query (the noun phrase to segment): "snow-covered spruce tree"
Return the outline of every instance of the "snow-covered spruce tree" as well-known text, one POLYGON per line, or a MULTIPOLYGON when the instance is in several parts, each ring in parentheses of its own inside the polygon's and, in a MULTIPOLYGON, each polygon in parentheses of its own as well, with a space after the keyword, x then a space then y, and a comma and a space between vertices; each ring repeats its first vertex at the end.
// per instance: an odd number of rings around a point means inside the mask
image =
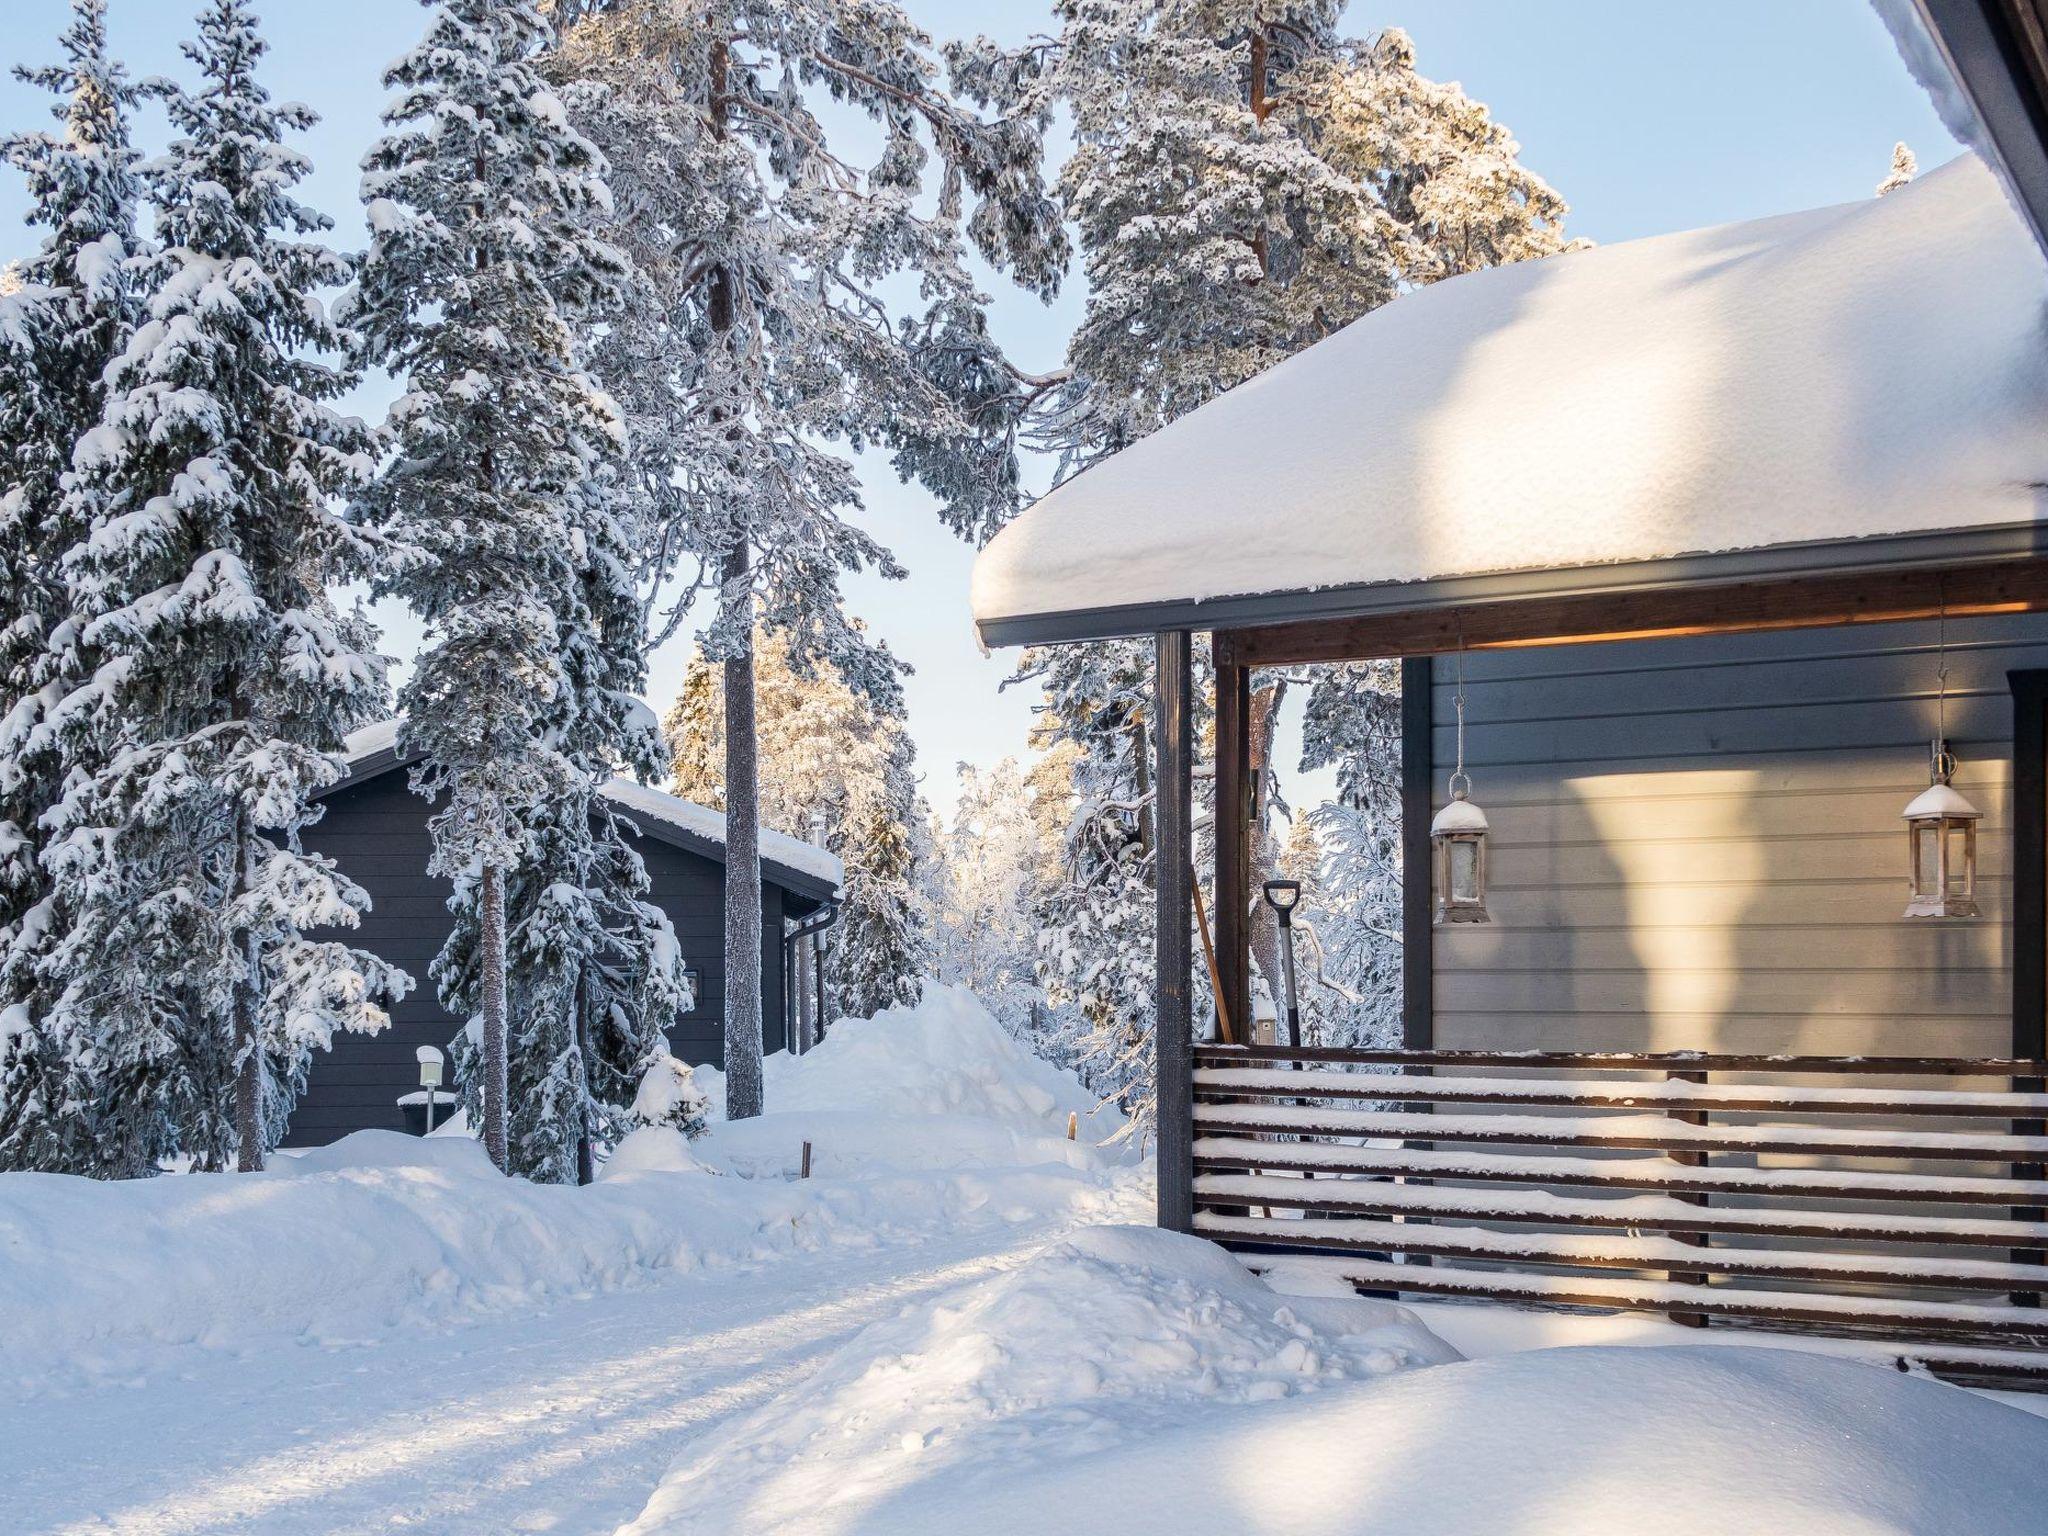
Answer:
MULTIPOLYGON (((638 610, 621 608, 636 561, 634 525, 619 521, 606 476, 621 443, 617 412, 578 364, 573 327, 612 303, 627 265, 590 227, 611 206, 600 154, 573 126, 538 65, 551 31, 532 0, 450 0, 433 8, 423 40, 386 69, 388 134, 366 156, 363 188, 373 241, 345 310, 364 336, 364 354, 399 375, 406 390, 391 411, 395 452, 362 507, 409 554, 385 573, 381 590, 406 597, 426 626, 426 645, 401 695, 406 742, 423 753, 414 787, 436 800, 434 869, 456 881, 457 933, 434 970, 445 1003, 472 1020, 459 1058, 489 1154, 498 1166, 563 1177, 593 1116, 592 1098, 624 1102, 604 1084, 577 997, 633 997, 628 1014, 654 1002, 643 986, 669 964, 637 898, 643 886, 594 790, 615 767, 641 761, 642 743, 624 695, 639 677, 638 610), (508 994, 517 988, 522 1006, 522 1104, 517 1151, 511 1142, 508 994), (627 956, 613 978, 599 955, 627 956)), ((637 1079, 644 1039, 611 1054, 637 1079)))
POLYGON ((1397 664, 1381 661, 1319 669, 1304 717, 1302 767, 1335 770, 1337 798, 1298 819, 1313 829, 1317 866, 1317 900, 1304 899, 1301 926, 1317 951, 1319 980, 1324 984, 1318 1014, 1329 1044, 1384 1047, 1399 1040, 1402 954, 1402 891, 1400 674, 1397 664))
POLYGON ((1056 754, 1065 767, 1065 783, 1044 796, 1065 803, 1060 876, 1042 889, 1038 912, 1039 980, 1054 1008, 1066 1011, 1077 1032, 1068 1050, 1091 1089, 1124 1109, 1133 1135, 1149 1130, 1154 1098, 1153 1063, 1154 904, 1153 747, 1148 722, 1151 698, 1150 648, 1138 641, 1027 651, 1019 671, 1041 685, 1043 702, 1032 744, 1056 754))
POLYGON ((798 665, 829 664, 850 687, 870 695, 893 687, 894 669, 845 618, 837 585, 849 569, 902 574, 885 549, 849 521, 859 493, 848 451, 878 445, 971 523, 1013 498, 1016 477, 1007 422, 977 416, 982 400, 1008 386, 965 261, 969 246, 1042 292, 1055 286, 1065 253, 1055 210, 1039 184, 1041 125, 1029 120, 982 121, 944 93, 930 40, 889 0, 616 0, 583 6, 558 55, 578 120, 613 163, 617 216, 610 226, 639 273, 625 312, 592 351, 591 365, 621 403, 634 445, 635 486, 663 536, 643 579, 670 597, 657 637, 681 624, 698 592, 717 593, 702 653, 724 668, 722 786, 727 810, 725 1059, 729 1114, 740 1119, 762 1109, 757 757, 752 645, 757 628, 788 636, 798 665), (867 116, 881 134, 880 156, 864 167, 835 152, 815 99, 867 116), (923 312, 897 317, 887 294, 893 279, 909 278, 923 312))
POLYGON ((50 1014, 60 1033, 113 1059, 147 1053, 179 1147, 202 1167, 258 1168, 280 1135, 311 1055, 340 1030, 379 1030, 407 978, 374 956, 306 933, 356 924, 368 898, 328 861, 302 853, 297 834, 318 815, 310 797, 342 776, 342 737, 386 709, 385 675, 363 625, 334 612, 329 589, 367 574, 375 549, 331 504, 370 468, 371 434, 327 405, 351 380, 316 357, 344 346, 317 292, 346 278, 347 264, 311 238, 328 223, 289 195, 308 167, 282 140, 314 120, 305 107, 274 105, 255 75, 265 50, 246 0, 211 0, 185 53, 199 73, 197 90, 165 89, 175 142, 144 171, 160 248, 143 266, 147 314, 110 370, 104 421, 77 446, 72 494, 86 538, 63 557, 77 639, 91 674, 51 709, 49 725, 72 763, 94 765, 69 777, 45 859, 70 924, 41 964, 63 986, 50 1014))
MULTIPOLYGON (((1063 210, 1076 227, 1091 287, 1059 384, 1018 386, 1011 402, 1034 441, 1058 455, 1062 476, 1117 450, 1415 286, 1482 266, 1563 250, 1563 200, 1519 162, 1519 146, 1479 103, 1416 72, 1413 45, 1396 29, 1360 41, 1340 34, 1338 0, 1059 0, 1057 35, 1008 51, 981 39, 951 55, 962 88, 1019 116, 1071 110, 1077 147, 1058 180, 1063 210)), ((1253 699, 1256 881, 1275 872, 1281 814, 1270 751, 1289 678, 1263 676, 1253 699)), ((1269 974, 1277 958, 1278 929, 1262 906, 1254 906, 1254 955, 1269 974)), ((1095 665, 1106 676, 1120 665, 1106 653, 1095 665)))
POLYGON ((1033 789, 1015 759, 1005 759, 989 771, 960 763, 958 795, 951 822, 936 831, 937 856, 926 876, 934 930, 935 973, 942 981, 972 989, 1011 1032, 1024 1035, 1042 994, 1036 980, 1036 920, 1046 898, 1041 884, 1048 859, 1033 789))
POLYGON ((36 735, 50 707, 78 681, 68 590, 58 561, 83 536, 64 486, 76 443, 102 419, 107 365, 123 350, 140 308, 126 266, 143 249, 135 231, 139 188, 129 120, 137 92, 108 53, 103 0, 74 0, 72 22, 59 40, 66 62, 44 69, 17 69, 19 78, 54 93, 62 132, 21 132, 0 139, 0 157, 27 180, 30 224, 48 231, 35 255, 10 266, 0 297, 0 582, 0 1168, 115 1175, 147 1168, 167 1141, 156 1102, 106 1072, 107 1062, 54 1033, 48 1011, 57 991, 36 969, 56 929, 50 879, 41 862, 45 815, 60 799, 65 766, 53 743, 36 735))
MULTIPOLYGON (((789 638, 766 630, 755 639, 756 741, 760 764, 757 797, 763 826, 808 841, 819 824, 825 845, 846 867, 841 916, 828 935, 826 967, 829 1002, 839 1015, 867 1016, 883 1007, 917 1001, 932 955, 912 857, 911 824, 918 816, 915 764, 898 686, 858 693, 824 660, 800 667, 789 638)), ((725 669, 700 655, 687 667, 681 692, 665 721, 678 795, 726 811, 725 669)))
MULTIPOLYGON (((614 1144, 633 1124, 635 1095, 647 1074, 668 1055, 662 1033, 684 1004, 681 959, 667 916, 647 898, 650 881, 632 839, 631 818, 598 790, 615 774, 649 780, 665 768, 665 754, 653 717, 636 695, 644 683, 644 623, 633 576, 637 533, 624 506, 602 480, 587 482, 579 496, 579 612, 563 628, 562 668, 572 705, 560 750, 575 774, 560 798, 530 813, 531 840, 506 880, 509 1151, 512 1172, 544 1182, 590 1182, 596 1146, 614 1144)), ((460 900, 454 933, 436 968, 437 981, 451 997, 476 995, 480 932, 476 902, 460 900)), ((457 1040, 454 1060, 473 1116, 480 1112, 478 1054, 467 1033, 457 1040)))

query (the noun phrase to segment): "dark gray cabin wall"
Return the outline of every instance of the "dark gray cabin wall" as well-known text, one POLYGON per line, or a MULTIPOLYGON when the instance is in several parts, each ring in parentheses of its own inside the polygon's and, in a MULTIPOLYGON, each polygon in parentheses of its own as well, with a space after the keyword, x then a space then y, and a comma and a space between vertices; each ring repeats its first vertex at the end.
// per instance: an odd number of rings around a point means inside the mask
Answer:
MULTIPOLYGON (((1936 624, 1920 623, 1474 653, 1464 658, 1472 797, 1491 817, 1491 924, 1433 930, 1434 1039, 1441 1048, 1577 1048, 2004 1055, 2010 1044, 2011 707, 2007 671, 2048 666, 2048 614, 1951 621, 1949 734, 1961 761, 1956 783, 1981 809, 1979 920, 1905 921, 1903 804, 1926 783, 1926 747, 1935 727, 1936 624)), ((1455 748, 1454 659, 1433 664, 1433 804, 1440 806, 1455 748)))
MULTIPOLYGON (((448 881, 429 876, 428 804, 408 790, 404 772, 389 772, 335 792, 325 800, 326 814, 304 836, 307 850, 328 855, 371 896, 371 909, 350 941, 404 967, 416 987, 392 1010, 392 1027, 374 1036, 338 1036, 331 1052, 316 1054, 307 1088, 285 1137, 287 1146, 320 1146, 363 1128, 407 1129, 396 1098, 418 1089, 417 1046, 448 1047, 458 1022, 439 1006, 427 969, 451 930, 448 881)), ((669 1035, 677 1054, 694 1065, 721 1060, 724 983, 722 865, 704 856, 644 837, 635 840, 650 873, 652 899, 670 916, 683 957, 704 975, 699 1006, 678 1020, 669 1035)), ((767 1051, 783 1049, 781 933, 785 891, 764 879, 764 1036, 767 1051)))

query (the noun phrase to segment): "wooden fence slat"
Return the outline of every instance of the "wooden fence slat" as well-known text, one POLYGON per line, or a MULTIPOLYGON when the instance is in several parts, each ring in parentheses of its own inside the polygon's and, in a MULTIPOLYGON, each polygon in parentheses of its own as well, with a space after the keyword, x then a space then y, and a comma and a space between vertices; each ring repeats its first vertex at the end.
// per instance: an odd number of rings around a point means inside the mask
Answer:
POLYGON ((1807 1169, 1665 1166, 1650 1158, 1593 1159, 1538 1155, 1508 1156, 1460 1151, 1360 1148, 1301 1142, 1277 1142, 1199 1135, 1194 1147, 1195 1167, 1206 1172, 1224 1169, 1664 1192, 1680 1195, 1734 1194, 1809 1200, 1823 1199, 2009 1207, 2021 1202, 2048 1207, 2048 1182, 1807 1169))
POLYGON ((1842 1255, 1720 1248, 1703 1254, 1672 1238, 1613 1234, 1508 1233, 1385 1220, 1241 1219, 1203 1211, 1196 1220, 1197 1234, 1275 1247, 1370 1254, 1393 1253, 1484 1261, 1505 1266, 1530 1265, 1571 1268, 1656 1270, 1678 1265, 1723 1276, 1906 1288, 1916 1286, 1991 1292, 2048 1293, 2048 1266, 1947 1257, 1937 1258, 1883 1254, 1842 1255))
POLYGON ((1834 1075, 1955 1076, 1998 1078, 2048 1077, 2048 1061, 2015 1058, 1785 1056, 1690 1052, 1599 1052, 1424 1050, 1228 1045, 1204 1042, 1194 1048, 1197 1067, 1245 1065, 1255 1062, 1320 1062, 1362 1065, 1456 1067, 1481 1069, 1643 1072, 1696 1071, 1760 1075, 1785 1073, 1834 1075))
POLYGON ((1994 1117, 2000 1119, 2048 1115, 2048 1094, 1957 1090, 1809 1088, 1783 1089, 1767 1085, 1700 1085, 1679 1081, 1631 1083, 1591 1082, 1567 1086, 1541 1079, 1426 1077, 1404 1074, 1374 1075, 1311 1070, 1297 1071, 1250 1068, 1198 1068, 1194 1073, 1196 1093, 1237 1098, 1346 1099, 1381 1102, 1427 1102, 1538 1107, 1644 1109, 1816 1115, 1854 1114, 1892 1116, 1994 1117))
POLYGON ((1524 1116, 1493 1112, 1419 1115, 1312 1105, 1229 1102, 1196 1104, 1194 1112, 1198 1132, 1255 1135, 1287 1134, 1322 1138, 1415 1139, 1478 1145, 1532 1145, 1565 1148, 1659 1151, 1680 1150, 1730 1151, 1756 1156, 1851 1157, 2001 1163, 2022 1155, 2048 1162, 2048 1136, 2016 1137, 2003 1133, 1892 1130, 1880 1128, 1731 1125, 1690 1128, 1646 1118, 1639 1122, 1625 1116, 1524 1116))
POLYGON ((1807 1214, 1737 1208, 1701 1209, 1664 1196, 1580 1199, 1540 1191, 1484 1190, 1331 1179, 1313 1181, 1252 1175, 1202 1174, 1195 1178, 1196 1205, 1211 1208, 1257 1206, 1344 1215, 1423 1217, 1465 1224, 1494 1223, 1792 1238, 1821 1242, 1842 1241, 2023 1249, 2048 1248, 2048 1222, 2018 1222, 2007 1219, 1826 1212, 1807 1214))

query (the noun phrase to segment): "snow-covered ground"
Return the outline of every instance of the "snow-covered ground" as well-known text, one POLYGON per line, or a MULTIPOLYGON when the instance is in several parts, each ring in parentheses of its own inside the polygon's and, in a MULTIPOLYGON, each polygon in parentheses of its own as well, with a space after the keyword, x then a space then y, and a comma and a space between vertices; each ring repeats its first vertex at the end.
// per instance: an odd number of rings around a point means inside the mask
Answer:
POLYGON ((257 1175, 185 1176, 125 1186, 19 1174, 0 1178, 0 1533, 306 1536, 377 1532, 830 1536, 1113 1529, 1126 1536, 1633 1536, 1642 1530, 1852 1536, 2038 1532, 2048 1500, 2048 1421, 1982 1395, 1903 1375, 1854 1356, 1687 1335, 1652 1321, 1567 1318, 1333 1296, 1312 1267, 1263 1283, 1210 1244, 1149 1229, 1150 1187, 1070 1078, 1025 1055, 967 995, 936 989, 921 1007, 843 1024, 807 1059, 770 1063, 770 1114, 691 1143, 649 1131, 589 1190, 545 1189, 499 1179, 467 1140, 361 1136, 257 1175), (805 1139, 813 1143, 813 1178, 793 1177, 805 1139))

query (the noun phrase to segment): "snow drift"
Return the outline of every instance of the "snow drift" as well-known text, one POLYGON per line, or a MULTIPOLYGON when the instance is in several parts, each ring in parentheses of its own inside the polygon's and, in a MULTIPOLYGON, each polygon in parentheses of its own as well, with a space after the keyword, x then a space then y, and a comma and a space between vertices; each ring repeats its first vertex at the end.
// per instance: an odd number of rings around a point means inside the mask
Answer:
POLYGON ((35 1173, 0 1176, 0 1382, 25 1391, 153 1369, 190 1347, 253 1353, 291 1342, 335 1348, 612 1289, 654 1283, 675 1272, 759 1263, 800 1251, 877 1249, 1034 1221, 1127 1219, 1144 1195, 1138 1180, 1089 1174, 1066 1166, 884 1175, 860 1181, 759 1182, 688 1171, 689 1151, 666 1131, 591 1188, 536 1185, 499 1176, 474 1141, 364 1132, 259 1174, 188 1175, 119 1184, 35 1173))
POLYGON ((796 1173, 803 1140, 813 1142, 813 1174, 833 1178, 889 1169, 988 1168, 1052 1163, 1093 1170, 1132 1160, 1135 1152, 1096 1146, 1122 1126, 1113 1108, 1102 1110, 1076 1077, 1037 1058, 1009 1035, 970 990, 927 981, 920 1003, 886 1010, 869 1019, 841 1019, 817 1047, 801 1057, 779 1052, 765 1062, 766 1115, 745 1122, 723 1123, 723 1079, 712 1068, 696 1070, 720 1122, 696 1144, 696 1153, 711 1165, 757 1178, 796 1173), (1077 1141, 1065 1139, 1069 1114, 1077 1119, 1077 1141))
POLYGON ((1120 1536, 1641 1536, 1726 1536, 1747 1532, 1810 1536, 2033 1536, 2048 1494, 2048 1423, 1965 1391, 1883 1368, 1786 1350, 1705 1346, 1639 1349, 1565 1348, 1444 1366, 1305 1400, 1220 1412, 1192 1430, 1060 1469, 1031 1468, 1000 1486, 896 1504, 870 1529, 898 1536, 1027 1528, 1033 1510, 1116 1506, 1120 1536))
MULTIPOLYGON (((930 1489, 987 1487, 1018 1466, 1060 1465, 1198 1424, 1223 1405, 1278 1401, 1458 1356, 1403 1307, 1373 1301, 1284 1298, 1271 1291, 1218 1248, 1196 1239, 1145 1229, 1104 1227, 1051 1247, 1015 1270, 871 1326, 790 1395, 692 1448, 629 1530, 635 1536, 674 1536, 697 1531, 894 1531, 930 1489)), ((1039 1519, 964 1525, 966 1530, 1036 1530, 1039 1519)), ((1083 1507, 1050 1494, 1038 1510, 1083 1507)), ((1121 1497, 1091 1507, 1121 1511, 1121 1497)))
POLYGON ((1797 1532, 1801 1536, 2021 1536, 2038 1531, 2048 1488, 2048 1422, 1968 1392, 1872 1365, 1760 1347, 1561 1348, 1463 1363, 1404 1309, 1380 1302, 1295 1300, 1261 1292, 1218 1253, 1164 1234, 1088 1235, 962 1297, 869 1328, 803 1388, 685 1454, 629 1535, 680 1536, 684 1531, 772 1529, 789 1536, 958 1536, 958 1532, 1113 1527, 1123 1536, 1619 1536, 1797 1532))

